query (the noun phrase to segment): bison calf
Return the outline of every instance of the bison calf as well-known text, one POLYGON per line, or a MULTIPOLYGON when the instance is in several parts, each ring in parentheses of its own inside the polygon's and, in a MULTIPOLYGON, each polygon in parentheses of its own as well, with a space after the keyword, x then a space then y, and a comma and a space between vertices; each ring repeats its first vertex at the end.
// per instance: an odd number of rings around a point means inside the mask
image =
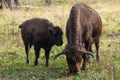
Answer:
POLYGON ((45 50, 46 66, 48 66, 49 56, 52 46, 55 45, 59 46, 63 44, 62 37, 63 32, 62 31, 60 27, 56 26, 55 26, 50 22, 46 19, 38 18, 35 18, 28 20, 24 22, 20 25, 19 24, 19 28, 21 28, 21 33, 25 48, 26 56, 26 63, 29 64, 29 53, 30 49, 32 46, 33 44, 34 46, 35 56, 35 60, 34 64, 35 66, 38 65, 38 61, 40 49, 43 48, 45 50))

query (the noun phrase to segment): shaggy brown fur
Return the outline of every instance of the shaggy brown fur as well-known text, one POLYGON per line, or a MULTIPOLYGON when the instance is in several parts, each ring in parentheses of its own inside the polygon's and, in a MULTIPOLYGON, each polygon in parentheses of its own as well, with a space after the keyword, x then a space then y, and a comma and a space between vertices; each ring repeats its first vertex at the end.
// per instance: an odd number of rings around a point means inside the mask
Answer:
POLYGON ((98 13, 93 9, 89 7, 82 3, 78 3, 74 5, 71 10, 69 18, 67 22, 66 31, 67 41, 68 43, 65 49, 60 54, 56 55, 56 57, 55 58, 59 56, 61 54, 65 54, 69 69, 70 72, 75 73, 79 71, 80 69, 82 59, 83 57, 83 61, 82 70, 85 70, 86 66, 86 65, 89 61, 89 55, 87 54, 93 55, 91 54, 92 50, 92 45, 94 42, 96 46, 97 54, 96 59, 99 61, 98 51, 99 47, 99 42, 102 31, 102 22, 100 17, 98 13))
POLYGON ((36 57, 34 64, 34 65, 38 65, 38 59, 40 50, 42 47, 45 51, 46 62, 46 66, 48 66, 49 54, 51 49, 53 45, 55 45, 59 46, 63 44, 62 37, 63 32, 62 31, 60 28, 61 27, 56 26, 55 27, 52 23, 45 19, 38 18, 35 18, 28 20, 22 23, 19 27, 20 29, 21 27, 21 32, 23 41, 25 46, 26 56, 26 63, 29 64, 29 52, 32 45, 34 45, 35 55, 35 59, 36 57))

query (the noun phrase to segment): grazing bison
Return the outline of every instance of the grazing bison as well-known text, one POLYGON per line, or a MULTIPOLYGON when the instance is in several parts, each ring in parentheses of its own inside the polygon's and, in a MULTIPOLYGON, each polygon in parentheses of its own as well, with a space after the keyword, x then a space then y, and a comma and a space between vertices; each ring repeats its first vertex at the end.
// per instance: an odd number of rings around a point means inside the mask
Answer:
POLYGON ((28 20, 22 23, 19 27, 20 29, 21 27, 21 32, 23 41, 24 43, 26 55, 26 63, 29 64, 29 53, 30 49, 32 46, 33 45, 34 45, 35 55, 35 60, 34 64, 35 66, 38 65, 38 61, 40 49, 43 48, 45 50, 46 66, 50 65, 48 64, 50 51, 53 45, 55 45, 59 46, 63 44, 62 37, 63 32, 62 31, 60 28, 61 27, 56 26, 55 27, 52 23, 45 19, 39 18, 34 18, 29 20, 28 20))
POLYGON ((100 17, 98 13, 93 9, 89 7, 82 3, 78 3, 74 5, 71 10, 69 18, 67 22, 66 29, 67 42, 68 42, 64 50, 60 53, 55 56, 55 60, 59 55, 64 54, 66 55, 66 59, 68 64, 70 74, 71 73, 77 73, 80 69, 81 63, 83 58, 82 70, 85 70, 86 66, 89 62, 89 56, 90 54, 93 58, 94 57, 92 51, 92 44, 95 43, 97 52, 96 59, 99 61, 98 51, 99 47, 99 42, 102 31, 102 22, 100 17))

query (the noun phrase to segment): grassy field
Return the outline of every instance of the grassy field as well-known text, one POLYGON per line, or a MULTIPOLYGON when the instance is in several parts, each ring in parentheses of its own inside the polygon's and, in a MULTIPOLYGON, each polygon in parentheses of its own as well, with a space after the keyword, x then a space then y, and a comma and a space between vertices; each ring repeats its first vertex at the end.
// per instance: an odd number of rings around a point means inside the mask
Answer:
MULTIPOLYGON (((69 1, 65 0, 65 2, 62 0, 61 1, 53 0, 54 1, 52 5, 50 6, 45 6, 44 2, 38 4, 37 0, 36 0, 36 4, 35 2, 29 9, 18 9, 10 11, 8 10, 0 10, 0 80, 119 80, 120 78, 120 1, 118 0, 91 0, 87 0, 81 1, 83 2, 90 6, 97 11, 100 15, 102 19, 103 23, 103 33, 101 37, 100 45, 100 49, 99 53, 100 57, 100 62, 96 62, 95 59, 91 59, 91 63, 88 68, 84 71, 80 71, 80 74, 76 76, 77 75, 68 75, 68 69, 66 61, 65 56, 63 56, 59 57, 55 62, 53 59, 54 55, 63 50, 65 46, 66 42, 65 30, 66 22, 68 18, 71 7, 77 2, 81 0, 73 0, 69 1), (44 52, 43 50, 41 51, 39 61, 39 65, 36 67, 33 66, 34 60, 34 52, 33 48, 31 49, 30 56, 31 63, 29 65, 25 64, 25 53, 23 44, 21 38, 20 31, 21 30, 17 27, 25 20, 36 17, 46 18, 56 25, 59 25, 62 29, 64 33, 63 37, 64 41, 64 44, 60 47, 53 46, 50 56, 50 60, 49 61, 50 65, 49 67, 45 67, 45 63, 44 52)), ((34 3, 30 0, 30 4, 34 3)), ((93 49, 95 53, 94 45, 93 49)))

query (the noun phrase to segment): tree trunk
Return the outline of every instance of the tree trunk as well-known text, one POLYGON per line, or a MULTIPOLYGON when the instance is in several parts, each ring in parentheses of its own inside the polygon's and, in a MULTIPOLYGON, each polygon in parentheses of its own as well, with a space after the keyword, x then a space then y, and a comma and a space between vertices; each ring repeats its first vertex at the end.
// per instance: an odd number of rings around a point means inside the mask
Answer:
POLYGON ((19 0, 14 0, 14 1, 17 7, 19 4, 19 0))
POLYGON ((46 5, 50 5, 52 2, 51 0, 46 0, 46 5))
POLYGON ((1 8, 4 9, 9 8, 7 2, 5 0, 1 0, 0 3, 1 1, 1 8))
POLYGON ((19 5, 19 0, 0 0, 1 6, 0 4, 0 8, 4 8, 2 9, 6 8, 13 9, 14 7, 19 5))

